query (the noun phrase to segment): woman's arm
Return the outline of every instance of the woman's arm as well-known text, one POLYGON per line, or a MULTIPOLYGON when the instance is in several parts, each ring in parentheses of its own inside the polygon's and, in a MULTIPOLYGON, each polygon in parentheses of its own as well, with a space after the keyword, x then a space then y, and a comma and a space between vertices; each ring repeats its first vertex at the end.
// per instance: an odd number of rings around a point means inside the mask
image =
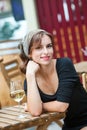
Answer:
POLYGON ((49 111, 53 112, 51 111, 61 112, 65 112, 67 109, 69 105, 70 104, 62 102, 56 101, 50 101, 52 102, 43 103, 43 109, 44 111, 48 111, 51 112, 49 111))
POLYGON ((37 69, 38 71, 38 65, 32 61, 28 64, 26 73, 27 87, 27 106, 28 112, 29 110, 31 114, 35 116, 37 116, 41 114, 42 112, 42 103, 39 92, 37 87, 35 74, 36 74, 37 69))

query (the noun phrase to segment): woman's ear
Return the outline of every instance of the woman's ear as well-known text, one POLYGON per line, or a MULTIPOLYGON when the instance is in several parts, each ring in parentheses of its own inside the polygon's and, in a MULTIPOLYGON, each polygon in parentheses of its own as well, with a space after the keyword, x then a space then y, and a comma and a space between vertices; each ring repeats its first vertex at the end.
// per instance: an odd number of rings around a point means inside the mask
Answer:
POLYGON ((32 60, 32 56, 30 54, 28 55, 30 60, 32 60))

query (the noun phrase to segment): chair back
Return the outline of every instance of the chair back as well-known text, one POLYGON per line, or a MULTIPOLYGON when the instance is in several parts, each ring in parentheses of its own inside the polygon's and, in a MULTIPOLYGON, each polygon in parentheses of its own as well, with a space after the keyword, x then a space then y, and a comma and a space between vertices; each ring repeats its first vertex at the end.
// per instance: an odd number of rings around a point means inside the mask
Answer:
POLYGON ((17 39, 15 40, 8 40, 0 41, 0 56, 12 55, 13 54, 19 54, 20 53, 20 49, 18 49, 18 45, 19 45, 21 39, 17 39))
MULTIPOLYGON (((17 80, 21 80, 22 82, 22 87, 23 89, 24 78, 25 80, 25 75, 21 72, 20 68, 20 64, 22 64, 22 62, 19 56, 20 55, 8 55, 10 56, 5 56, 1 58, 0 56, 0 81, 1 79, 0 84, 0 100, 1 106, 7 106, 14 105, 16 104, 14 100, 13 102, 13 98, 12 100, 9 93, 10 88, 9 90, 10 86, 10 81, 17 80)), ((26 102, 26 95, 25 97, 22 102, 26 102)))
POLYGON ((87 61, 80 61, 82 62, 75 63, 74 66, 78 74, 83 74, 81 73, 87 72, 87 61))
POLYGON ((6 82, 7 82, 8 86, 10 82, 12 80, 14 80, 19 79, 23 81, 25 77, 25 75, 21 72, 20 67, 20 62, 21 64, 19 57, 12 57, 14 58, 7 60, 9 61, 6 61, 2 60, 4 61, 0 63, 1 69, 2 72, 6 82))
POLYGON ((83 86, 87 92, 87 73, 83 73, 82 76, 82 80, 83 86))
POLYGON ((80 78, 82 83, 85 90, 87 91, 87 61, 80 61, 82 62, 75 63, 74 66, 80 78))

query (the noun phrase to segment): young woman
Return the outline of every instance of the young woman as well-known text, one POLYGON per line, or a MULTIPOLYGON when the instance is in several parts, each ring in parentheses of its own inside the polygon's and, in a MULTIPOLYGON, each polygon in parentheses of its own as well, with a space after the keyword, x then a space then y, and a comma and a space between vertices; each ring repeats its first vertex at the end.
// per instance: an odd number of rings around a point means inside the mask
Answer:
POLYGON ((29 111, 32 115, 37 116, 41 114, 42 112, 47 111, 66 112, 66 116, 64 120, 64 125, 62 129, 65 130, 87 130, 87 94, 82 85, 77 74, 72 62, 69 58, 63 58, 53 59, 54 50, 53 47, 53 39, 52 35, 44 30, 39 29, 37 30, 32 31, 25 36, 21 43, 21 57, 24 62, 24 66, 22 68, 23 72, 27 73, 26 74, 26 79, 24 83, 24 88, 27 95, 27 111, 29 111))

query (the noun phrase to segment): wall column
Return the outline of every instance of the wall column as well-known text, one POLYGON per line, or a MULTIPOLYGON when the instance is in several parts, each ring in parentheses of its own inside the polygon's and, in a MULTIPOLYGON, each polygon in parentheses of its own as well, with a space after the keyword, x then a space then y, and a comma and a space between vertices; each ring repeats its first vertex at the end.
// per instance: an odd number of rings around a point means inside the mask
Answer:
POLYGON ((36 11, 35 2, 34 0, 22 0, 24 13, 26 21, 27 21, 27 27, 28 27, 27 31, 31 31, 31 30, 39 28, 38 20, 36 11))

